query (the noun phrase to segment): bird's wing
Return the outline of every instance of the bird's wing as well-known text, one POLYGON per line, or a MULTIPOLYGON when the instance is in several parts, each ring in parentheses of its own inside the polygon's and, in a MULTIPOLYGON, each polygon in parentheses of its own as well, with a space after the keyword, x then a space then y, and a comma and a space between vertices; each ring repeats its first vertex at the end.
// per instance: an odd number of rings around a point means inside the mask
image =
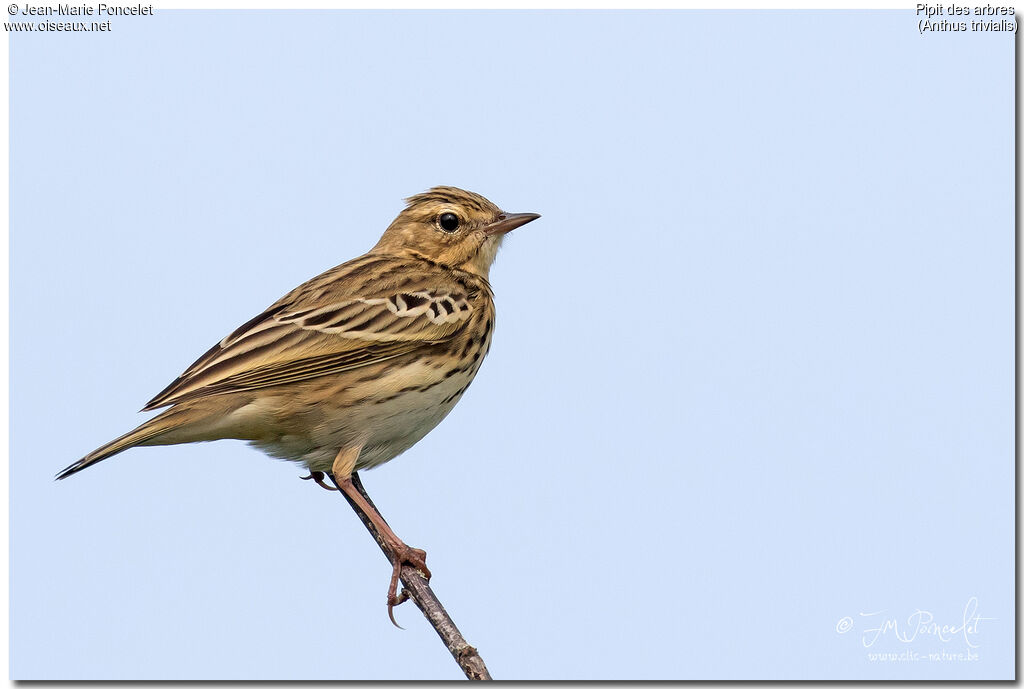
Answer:
POLYGON ((475 286, 441 269, 427 270, 415 260, 369 255, 342 265, 302 285, 219 342, 144 407, 143 412, 199 397, 262 388, 346 371, 394 358, 451 339, 467 324, 474 308, 470 298, 475 286))

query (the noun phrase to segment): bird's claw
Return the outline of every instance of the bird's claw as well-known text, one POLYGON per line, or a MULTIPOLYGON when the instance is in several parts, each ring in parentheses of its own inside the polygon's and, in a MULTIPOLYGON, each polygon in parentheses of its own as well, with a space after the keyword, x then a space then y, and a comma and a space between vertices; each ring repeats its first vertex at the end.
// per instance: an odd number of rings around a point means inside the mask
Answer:
POLYGON ((403 588, 397 596, 389 596, 388 601, 388 612, 389 618, 393 625, 400 629, 404 629, 395 619, 393 612, 393 608, 401 604, 410 598, 408 590, 403 588))
POLYGON ((399 594, 397 588, 403 565, 408 564, 416 568, 425 579, 429 582, 431 574, 426 565, 426 552, 420 549, 405 546, 404 550, 394 556, 392 577, 389 585, 387 601, 389 618, 394 625, 400 629, 404 629, 396 622, 393 612, 393 608, 409 599, 409 593, 404 587, 399 594))
POLYGON ((328 485, 325 480, 325 473, 318 471, 311 471, 310 476, 299 477, 303 480, 313 480, 321 487, 330 491, 336 491, 339 490, 335 487, 328 485))

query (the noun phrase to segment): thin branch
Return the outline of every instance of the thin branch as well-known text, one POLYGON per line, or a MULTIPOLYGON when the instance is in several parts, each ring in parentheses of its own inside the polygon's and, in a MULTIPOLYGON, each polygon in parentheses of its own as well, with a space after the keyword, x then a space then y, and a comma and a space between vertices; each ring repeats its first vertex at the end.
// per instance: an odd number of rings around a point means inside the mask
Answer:
MULTIPOLYGON (((416 604, 437 633, 469 680, 488 680, 492 679, 478 651, 466 641, 432 590, 427 580, 417 569, 410 565, 403 565, 400 574, 400 579, 403 585, 402 596, 408 595, 416 604)), ((387 557, 388 552, 377 530, 368 517, 351 500, 344 492, 338 491, 344 496, 387 557)), ((361 495, 376 509, 371 499, 365 490, 357 473, 352 473, 352 482, 361 495)), ((334 479, 328 471, 328 476, 334 479)))

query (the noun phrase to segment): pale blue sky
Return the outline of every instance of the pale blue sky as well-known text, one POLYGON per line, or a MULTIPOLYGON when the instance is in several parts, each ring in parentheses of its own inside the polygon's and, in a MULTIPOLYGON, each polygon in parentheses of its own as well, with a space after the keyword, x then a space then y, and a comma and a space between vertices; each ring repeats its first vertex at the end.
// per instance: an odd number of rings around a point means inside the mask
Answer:
POLYGON ((15 679, 458 678, 461 674, 416 609, 397 610, 404 632, 390 626, 383 603, 390 569, 343 499, 298 479, 302 471, 235 442, 133 450, 59 484, 53 473, 145 418, 135 412, 206 348, 300 282, 371 247, 407 196, 439 183, 478 190, 506 209, 544 214, 509 238, 492 273, 499 319, 492 352, 473 386, 448 420, 408 453, 363 479, 397 534, 428 551, 436 591, 497 678, 1011 678, 1014 646, 1013 38, 1004 34, 919 36, 913 12, 168 12, 115 22, 110 34, 11 35, 11 674, 15 679), (868 647, 874 620, 896 620, 902 635, 919 609, 942 625, 960 625, 972 597, 982 620, 945 641, 923 633, 906 642, 890 630, 868 647), (920 654, 917 661, 873 661, 873 652, 920 654), (929 660, 928 653, 968 653, 972 661, 929 660))

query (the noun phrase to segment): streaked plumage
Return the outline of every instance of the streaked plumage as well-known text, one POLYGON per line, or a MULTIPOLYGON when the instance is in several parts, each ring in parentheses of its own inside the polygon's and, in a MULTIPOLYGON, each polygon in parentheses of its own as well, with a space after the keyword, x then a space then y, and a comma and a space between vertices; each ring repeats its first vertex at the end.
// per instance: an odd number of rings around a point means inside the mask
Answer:
POLYGON ((302 284, 215 345, 146 405, 144 411, 170 407, 133 431, 92 452, 59 474, 59 479, 136 445, 161 445, 231 438, 246 440, 273 456, 305 463, 312 471, 328 471, 343 451, 358 452, 353 469, 377 466, 409 448, 444 418, 469 386, 490 346, 495 310, 487 274, 505 232, 540 216, 532 214, 508 215, 482 196, 451 187, 438 187, 412 198, 371 251, 302 284), (452 222, 446 215, 457 215, 457 230, 447 231, 441 224, 452 222))

